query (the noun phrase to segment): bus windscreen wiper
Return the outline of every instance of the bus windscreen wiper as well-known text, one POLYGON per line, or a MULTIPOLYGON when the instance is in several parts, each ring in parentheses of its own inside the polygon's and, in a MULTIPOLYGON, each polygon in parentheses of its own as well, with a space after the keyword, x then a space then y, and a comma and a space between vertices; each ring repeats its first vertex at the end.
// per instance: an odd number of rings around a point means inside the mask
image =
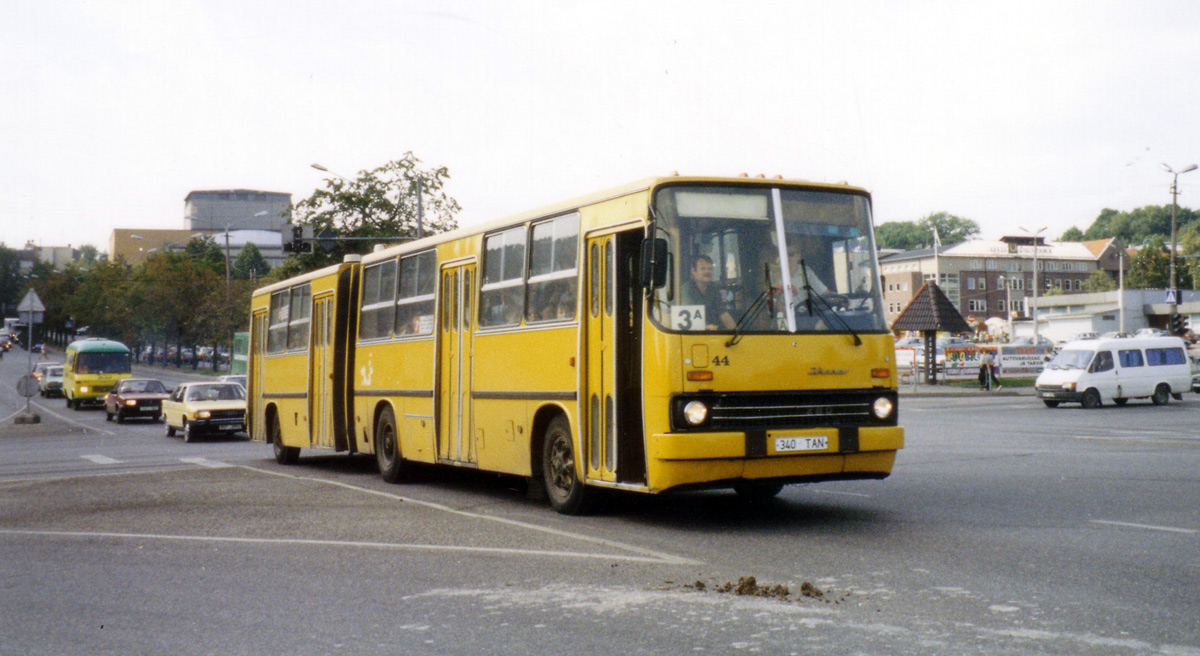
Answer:
POLYGON ((735 327, 733 335, 726 343, 726 347, 732 347, 741 341, 743 328, 756 318, 761 313, 763 308, 768 307, 770 316, 774 316, 774 303, 768 265, 764 264, 764 272, 766 287, 739 318, 735 327))
POLYGON ((863 342, 858 334, 833 308, 822 296, 816 294, 809 282, 807 267, 802 257, 799 262, 799 266, 803 281, 803 287, 806 293, 806 306, 809 315, 814 317, 814 305, 817 311, 815 315, 823 319, 831 317, 853 336, 855 346, 861 346, 863 342), (822 311, 821 305, 829 312, 822 311), (817 304, 814 304, 814 296, 817 304))

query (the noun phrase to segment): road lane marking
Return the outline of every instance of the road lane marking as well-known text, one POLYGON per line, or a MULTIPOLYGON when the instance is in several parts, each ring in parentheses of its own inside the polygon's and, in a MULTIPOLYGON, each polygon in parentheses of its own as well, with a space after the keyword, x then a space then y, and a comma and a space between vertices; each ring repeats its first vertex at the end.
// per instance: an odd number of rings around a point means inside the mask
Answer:
POLYGON ((843 496, 848 496, 866 498, 872 498, 869 494, 840 491, 824 490, 807 490, 810 492, 818 494, 836 495, 843 496))
POLYGON ((122 461, 106 456, 98 454, 81 455, 80 457, 96 464, 105 465, 109 465, 120 464, 122 461))
MULTIPOLYGON (((570 552, 566 551, 484 547, 472 547, 453 545, 439 545, 308 539, 284 539, 170 535, 105 532, 89 532, 0 529, 0 534, 48 537, 83 538, 90 539, 101 538, 142 540, 185 541, 216 543, 353 547, 377 549, 444 552, 468 552, 472 553, 548 557, 571 559, 617 560, 632 562, 663 563, 663 559, 655 557, 605 553, 570 552)), ((697 561, 685 561, 692 564, 697 561)))
POLYGON ((1185 528, 1149 525, 1134 523, 1100 520, 1091 520, 1091 523, 1123 527, 1186 534, 1196 534, 1200 531, 1185 528))
POLYGON ((182 462, 208 468, 224 468, 233 467, 230 464, 201 457, 189 457, 178 459, 182 462))
MULTIPOLYGON (((323 479, 270 471, 242 465, 242 468, 259 473, 297 480, 329 485, 401 501, 415 505, 464 517, 494 522, 583 542, 588 542, 625 551, 644 554, 644 558, 637 559, 642 561, 689 565, 700 565, 704 562, 641 547, 597 537, 568 532, 544 526, 516 520, 459 510, 444 505, 395 494, 323 479)), ((629 555, 622 558, 635 558, 629 555)))
POLYGON ((56 412, 45 406, 39 403, 31 404, 37 407, 42 411, 49 414, 61 420, 90 431, 97 431, 115 437, 116 433, 105 429, 92 426, 79 422, 56 412))

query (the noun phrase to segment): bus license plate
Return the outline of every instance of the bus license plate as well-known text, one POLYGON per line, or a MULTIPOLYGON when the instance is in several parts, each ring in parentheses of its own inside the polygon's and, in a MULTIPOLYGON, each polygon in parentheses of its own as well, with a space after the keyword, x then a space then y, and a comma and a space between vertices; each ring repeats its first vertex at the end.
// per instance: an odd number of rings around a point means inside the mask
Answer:
POLYGON ((828 448, 828 436, 819 436, 793 437, 779 437, 775 438, 775 452, 809 451, 824 450, 828 448))

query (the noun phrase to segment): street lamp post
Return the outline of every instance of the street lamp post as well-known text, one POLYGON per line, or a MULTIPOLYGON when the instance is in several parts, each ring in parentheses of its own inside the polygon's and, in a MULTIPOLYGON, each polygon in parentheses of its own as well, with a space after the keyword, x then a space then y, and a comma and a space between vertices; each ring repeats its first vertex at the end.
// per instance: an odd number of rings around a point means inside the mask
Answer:
POLYGON ((1037 299, 1039 290, 1038 279, 1038 241, 1042 232, 1048 228, 1042 227, 1035 231, 1031 231, 1021 226, 1021 230, 1032 235, 1034 252, 1033 263, 1033 306, 1031 312, 1033 323, 1033 339, 1035 348, 1039 343, 1038 309, 1037 299))
POLYGON ((1011 342, 1012 336, 1012 320, 1011 297, 1011 285, 1009 280, 1006 280, 1005 276, 1000 276, 998 280, 999 284, 1005 289, 1005 311, 1007 324, 1006 335, 1007 339, 1011 342))
POLYGON ((1169 271, 1169 282, 1171 298, 1170 311, 1170 318, 1173 320, 1178 310, 1176 263, 1177 249, 1176 221, 1177 217, 1178 177, 1182 174, 1196 170, 1199 165, 1193 164, 1179 171, 1175 171, 1167 164, 1163 162, 1162 167, 1173 176, 1171 191, 1173 199, 1171 222, 1171 243, 1169 271))

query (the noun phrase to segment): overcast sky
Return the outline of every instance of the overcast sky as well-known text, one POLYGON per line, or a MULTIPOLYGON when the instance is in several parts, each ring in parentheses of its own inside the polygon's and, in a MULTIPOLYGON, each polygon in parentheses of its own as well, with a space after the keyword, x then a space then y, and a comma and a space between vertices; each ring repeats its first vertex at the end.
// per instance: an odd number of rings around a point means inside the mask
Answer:
MULTIPOLYGON (((909 221, 940 210, 977 221, 989 239, 1045 226, 1054 238, 1073 225, 1085 230, 1104 207, 1125 210, 1171 202, 1164 161, 1179 169, 1200 161, 1200 2, 1141 0, 1126 2, 706 2, 460 2, 288 0, 3 1, 4 35, 0 42, 0 238, 7 246, 106 244, 113 228, 183 228, 184 197, 192 190, 244 188, 291 193, 298 202, 323 183, 314 161, 349 177, 412 151, 428 165, 449 167, 449 192, 463 207, 459 223, 469 225, 653 175, 761 173, 820 181, 847 181, 873 191, 876 222, 909 221)), ((1181 177, 1181 206, 1200 207, 1199 171, 1181 177)))

